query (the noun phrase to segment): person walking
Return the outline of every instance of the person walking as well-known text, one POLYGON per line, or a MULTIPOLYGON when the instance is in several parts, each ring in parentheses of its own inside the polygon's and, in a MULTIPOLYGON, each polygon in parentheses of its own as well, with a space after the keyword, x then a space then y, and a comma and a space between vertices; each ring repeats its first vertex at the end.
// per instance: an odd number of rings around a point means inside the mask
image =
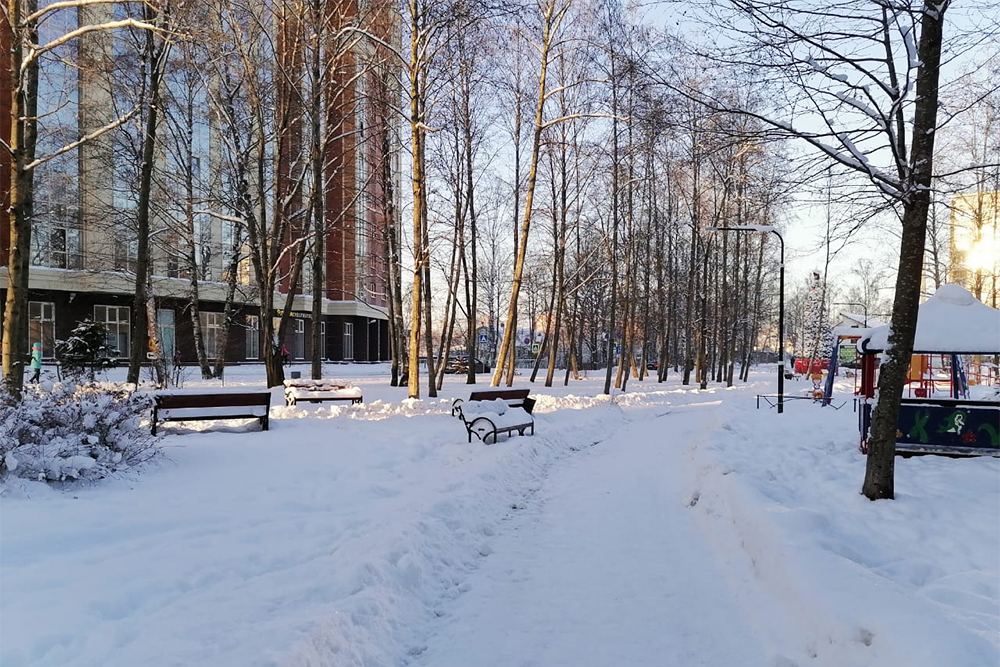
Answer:
POLYGON ((284 366, 290 366, 289 353, 286 346, 282 343, 281 350, 281 355, 282 361, 284 366))
POLYGON ((29 382, 33 383, 38 383, 40 380, 40 375, 42 367, 42 343, 36 341, 32 346, 30 367, 34 370, 29 382))

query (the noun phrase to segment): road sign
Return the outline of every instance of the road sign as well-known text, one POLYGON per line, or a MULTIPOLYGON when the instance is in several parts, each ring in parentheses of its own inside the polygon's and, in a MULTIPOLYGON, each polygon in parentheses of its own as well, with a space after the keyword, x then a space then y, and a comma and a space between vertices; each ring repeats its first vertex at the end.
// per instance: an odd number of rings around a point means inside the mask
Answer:
POLYGON ((488 335, 484 333, 482 333, 478 335, 478 341, 480 344, 484 344, 488 342, 488 335))
POLYGON ((540 347, 539 343, 533 343, 531 346, 531 352, 534 353, 538 353, 540 348, 540 347))

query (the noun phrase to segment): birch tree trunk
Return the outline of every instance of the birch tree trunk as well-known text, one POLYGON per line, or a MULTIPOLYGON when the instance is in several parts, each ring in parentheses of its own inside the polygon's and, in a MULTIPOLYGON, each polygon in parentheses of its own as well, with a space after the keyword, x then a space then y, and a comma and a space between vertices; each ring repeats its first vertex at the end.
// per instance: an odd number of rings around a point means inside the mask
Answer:
POLYGON ((506 356, 513 343, 516 325, 515 316, 522 279, 524 264, 532 217, 532 210, 542 132, 544 128, 544 109, 548 94, 546 83, 547 71, 551 48, 557 31, 568 8, 568 3, 557 11, 555 5, 555 0, 549 0, 543 10, 543 37, 540 47, 540 60, 538 98, 534 124, 532 147, 519 249, 516 256, 514 278, 508 310, 508 314, 500 356, 492 381, 491 386, 499 386, 503 365, 508 360, 506 356))

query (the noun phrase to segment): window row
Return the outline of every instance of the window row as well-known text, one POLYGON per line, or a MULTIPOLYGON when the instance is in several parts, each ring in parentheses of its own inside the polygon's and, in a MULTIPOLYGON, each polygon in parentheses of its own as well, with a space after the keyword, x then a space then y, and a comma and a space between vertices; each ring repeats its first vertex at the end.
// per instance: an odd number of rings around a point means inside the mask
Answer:
MULTIPOLYGON (((94 322, 100 322, 106 329, 106 345, 110 357, 126 357, 130 348, 130 306, 94 305, 94 322)), ((56 339, 55 318, 55 304, 51 302, 30 301, 28 305, 28 323, 29 347, 35 342, 42 342, 43 359, 53 359, 56 339)), ((201 311, 199 315, 205 352, 209 359, 216 359, 225 352, 222 348, 222 332, 224 324, 224 313, 201 311)), ((164 359, 173 359, 176 351, 176 330, 175 311, 171 309, 157 309, 157 326, 163 348, 164 359)), ((255 315, 247 315, 245 321, 245 356, 248 361, 261 359, 260 336, 260 318, 255 315)), ((290 323, 292 336, 290 358, 305 359, 306 320, 294 317, 290 323)), ((354 358, 353 323, 343 323, 343 359, 354 358)), ((320 322, 321 356, 326 359, 326 322, 320 322)), ((277 328, 279 319, 274 317, 273 326, 277 328)))

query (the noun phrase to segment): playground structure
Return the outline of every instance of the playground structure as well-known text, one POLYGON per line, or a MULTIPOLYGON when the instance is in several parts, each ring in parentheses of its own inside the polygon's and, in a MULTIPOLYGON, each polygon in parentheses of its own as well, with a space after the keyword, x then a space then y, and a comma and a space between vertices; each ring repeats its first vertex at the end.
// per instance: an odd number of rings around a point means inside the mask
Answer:
POLYGON ((842 367, 849 368, 848 375, 854 378, 854 396, 861 394, 859 369, 860 361, 857 344, 860 339, 869 335, 876 329, 884 325, 874 318, 862 317, 848 313, 843 313, 843 318, 855 322, 857 326, 845 325, 836 326, 833 330, 834 342, 829 359, 825 359, 820 371, 814 370, 812 376, 814 384, 814 398, 821 401, 824 406, 831 405, 834 381, 842 367), (826 371, 825 377, 816 378, 815 373, 826 371), (823 385, 822 390, 818 386, 821 381, 823 385))
MULTIPOLYGON (((953 284, 941 286, 933 297, 919 307, 913 354, 907 377, 908 395, 902 398, 898 421, 896 450, 900 453, 932 453, 952 455, 1000 455, 1000 389, 994 391, 991 385, 996 382, 996 358, 1000 353, 1000 312, 983 304, 962 287, 953 284), (978 387, 977 396, 971 396, 970 385, 978 387), (967 373, 963 356, 975 373, 967 373)), ((874 407, 880 353, 888 349, 888 325, 871 329, 855 343, 861 355, 859 426, 862 452, 867 452, 867 439, 874 407)))

